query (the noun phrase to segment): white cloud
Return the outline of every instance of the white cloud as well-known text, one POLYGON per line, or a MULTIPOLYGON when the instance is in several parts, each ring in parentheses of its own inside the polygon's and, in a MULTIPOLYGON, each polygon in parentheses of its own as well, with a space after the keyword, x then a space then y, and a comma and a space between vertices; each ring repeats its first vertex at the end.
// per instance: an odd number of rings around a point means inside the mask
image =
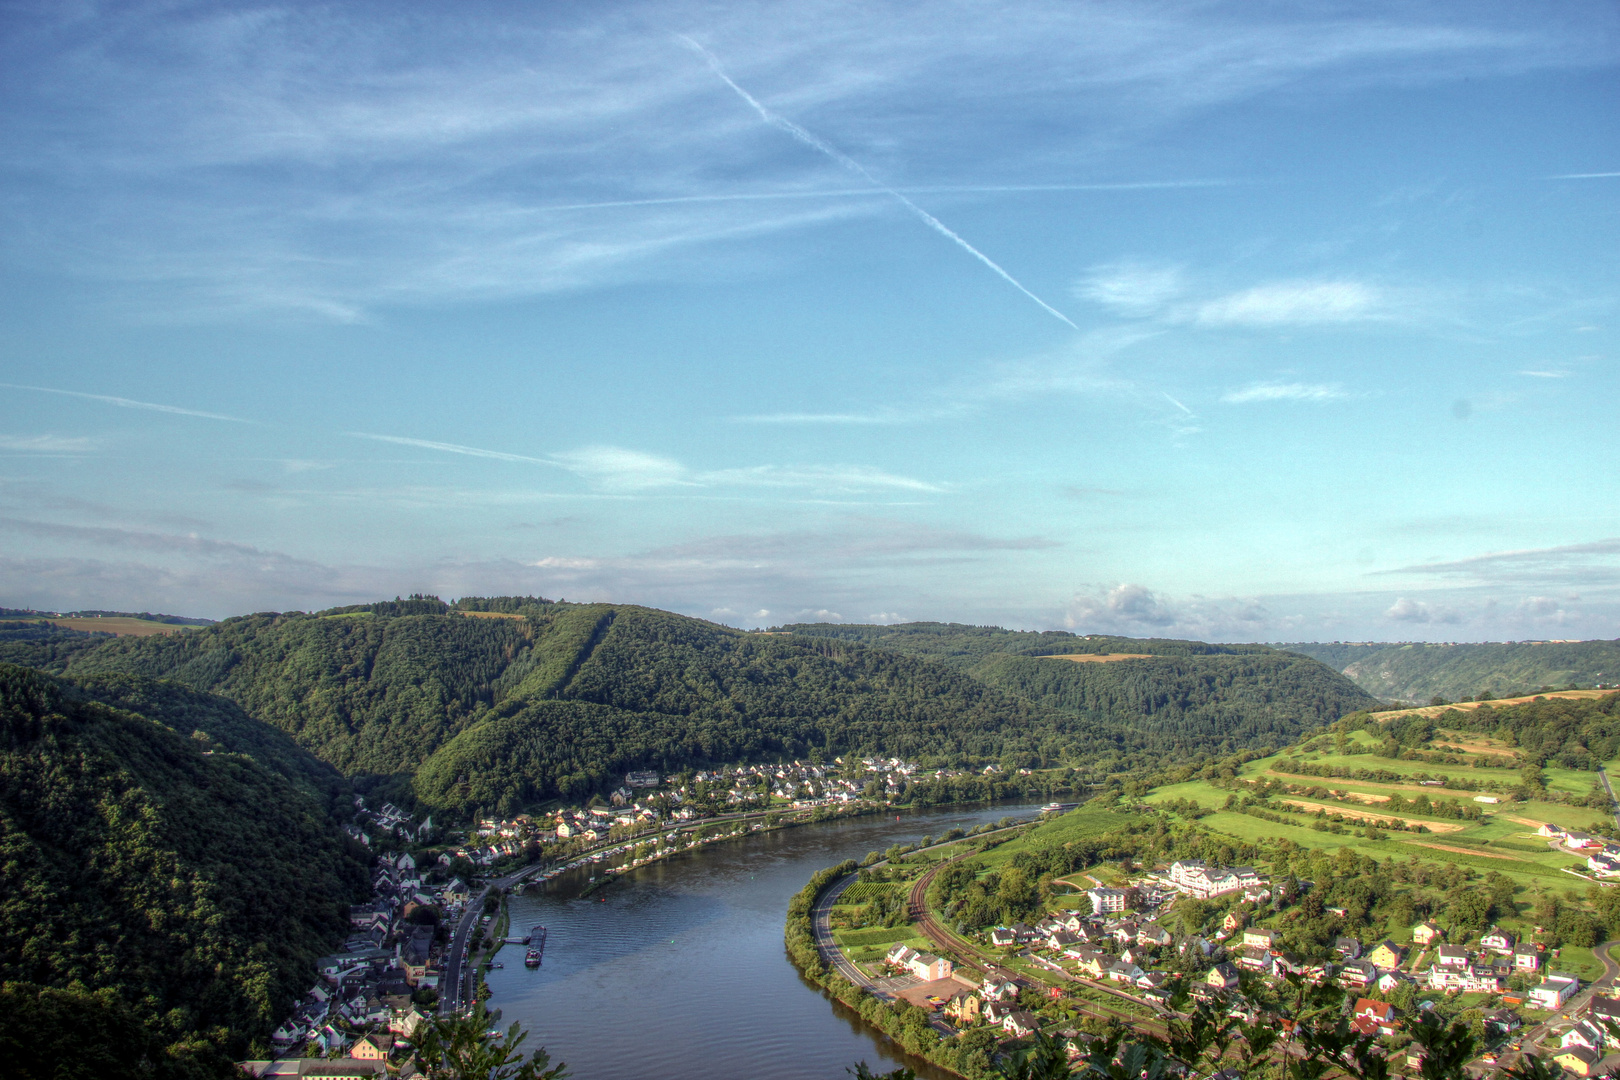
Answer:
POLYGON ((1393 621, 1419 624, 1442 623, 1456 623, 1460 621, 1460 616, 1454 609, 1433 606, 1425 602, 1412 600, 1405 597, 1399 597, 1384 613, 1385 618, 1393 621))
POLYGON ((1064 623, 1077 633, 1111 633, 1132 636, 1166 636, 1210 640, 1253 640, 1272 619, 1266 607, 1256 600, 1233 598, 1215 600, 1199 597, 1176 601, 1137 583, 1123 583, 1108 589, 1095 589, 1075 595, 1067 606, 1064 623))
POLYGON ((1078 298, 1099 304, 1129 316, 1143 316, 1157 313, 1182 294, 1184 287, 1182 268, 1174 266, 1156 266, 1133 263, 1122 263, 1092 268, 1074 287, 1073 292, 1078 298))
POLYGON ((609 446, 593 446, 552 455, 556 463, 580 476, 595 487, 614 492, 637 492, 663 488, 694 485, 686 468, 674 460, 633 450, 609 446))
POLYGON ((1350 396, 1340 384, 1317 384, 1260 382, 1226 393, 1221 399, 1224 403, 1235 404, 1281 401, 1300 401, 1318 403, 1343 399, 1350 396))
POLYGON ((794 468, 765 465, 711 471, 697 474, 697 482, 718 486, 749 486, 808 489, 830 493, 860 493, 891 490, 936 493, 948 490, 945 486, 862 466, 814 466, 794 468))
POLYGON ((1522 370, 1517 373, 1522 376, 1553 379, 1565 378, 1569 376, 1570 372, 1563 370, 1522 370))
POLYGON ((1257 6, 1023 4, 1015 21, 993 4, 955 4, 948 18, 924 19, 906 5, 676 3, 586 7, 564 19, 544 4, 513 13, 467 8, 357 13, 341 6, 234 8, 133 2, 104 20, 75 5, 37 4, 9 12, 7 60, 15 77, 4 110, 9 163, 38 183, 10 209, 9 238, 29 259, 100 279, 160 284, 192 295, 190 312, 273 308, 346 322, 387 303, 528 295, 644 276, 690 275, 696 249, 895 209, 851 187, 833 163, 800 151, 743 106, 671 37, 671 29, 698 37, 766 107, 810 128, 897 188, 1044 188, 1064 185, 939 183, 957 175, 1035 177, 1095 164, 1097 149, 1282 87, 1294 96, 1362 83, 1408 82, 1608 61, 1600 13, 1545 20, 1495 7, 1447 12, 1344 11, 1328 19, 1257 6), (1023 150, 1007 146, 1011 124, 1046 134, 1023 150))
POLYGON ((1379 311, 1382 294, 1372 286, 1350 281, 1316 282, 1273 282, 1202 303, 1196 310, 1195 321, 1204 325, 1240 325, 1269 326, 1295 324, 1341 323, 1375 317, 1379 311))
POLYGON ((26 453, 49 454, 74 454, 87 453, 95 447, 95 441, 87 437, 67 437, 51 435, 0 435, 0 450, 26 453))

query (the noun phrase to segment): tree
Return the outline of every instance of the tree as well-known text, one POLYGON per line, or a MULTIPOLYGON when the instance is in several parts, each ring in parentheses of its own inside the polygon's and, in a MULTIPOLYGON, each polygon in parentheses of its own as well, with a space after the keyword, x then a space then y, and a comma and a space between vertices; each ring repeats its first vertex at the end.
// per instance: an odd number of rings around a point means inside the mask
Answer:
POLYGON ((504 1035, 489 1033, 490 1016, 480 1001, 465 1017, 436 1017, 418 1030, 414 1062, 428 1080, 563 1080, 567 1075, 564 1063, 550 1068, 550 1058, 544 1048, 537 1048, 526 1060, 521 1047, 528 1036, 515 1021, 504 1035))

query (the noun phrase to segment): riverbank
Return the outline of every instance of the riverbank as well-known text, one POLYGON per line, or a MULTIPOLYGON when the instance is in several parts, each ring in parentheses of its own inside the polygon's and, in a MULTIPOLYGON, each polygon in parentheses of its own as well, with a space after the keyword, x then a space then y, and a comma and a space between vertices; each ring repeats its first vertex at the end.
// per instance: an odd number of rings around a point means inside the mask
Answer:
POLYGON ((577 1076, 657 1075, 670 1080, 703 1080, 714 1075, 747 1075, 769 1060, 775 1080, 827 1080, 863 1059, 879 1073, 909 1065, 925 1080, 953 1080, 952 1074, 906 1054, 898 1043, 846 1007, 813 992, 783 947, 783 917, 788 902, 815 871, 841 861, 954 830, 973 831, 1007 817, 1026 819, 1039 809, 1039 802, 908 812, 897 822, 894 812, 836 819, 812 826, 770 830, 696 847, 612 879, 612 886, 580 899, 591 870, 585 867, 510 899, 514 928, 544 923, 550 931, 544 965, 530 970, 512 961, 485 975, 508 1022, 519 1021, 531 1032, 531 1044, 544 1045, 577 1076), (635 997, 636 1039, 605 1036, 602 1017, 623 1014, 632 986, 679 987, 677 992, 635 997))

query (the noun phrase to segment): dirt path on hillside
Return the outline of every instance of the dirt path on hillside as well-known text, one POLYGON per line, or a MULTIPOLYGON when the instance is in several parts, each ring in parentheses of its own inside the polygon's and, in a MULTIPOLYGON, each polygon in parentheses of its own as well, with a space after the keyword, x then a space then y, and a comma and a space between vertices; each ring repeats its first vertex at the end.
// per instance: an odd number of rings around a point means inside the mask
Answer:
POLYGON ((1529 861, 1515 856, 1444 844, 1430 843, 1418 841, 1409 841, 1417 846, 1463 854, 1477 855, 1485 857, 1510 861, 1529 861))
MULTIPOLYGON (((1501 797, 1500 793, 1465 791, 1461 789, 1423 785, 1418 783, 1401 784, 1336 777, 1317 777, 1287 772, 1268 766, 1267 773, 1301 787, 1321 787, 1328 790, 1344 790, 1349 795, 1369 794, 1353 792, 1342 786, 1348 784, 1377 788, 1386 791, 1396 791, 1426 794, 1432 796, 1459 796, 1465 801, 1471 800, 1475 794, 1492 794, 1501 797)), ((1388 796, 1368 795, 1372 798, 1386 800, 1388 796)))
POLYGON ((1431 821, 1426 819, 1405 817, 1397 814, 1380 814, 1369 811, 1360 811, 1335 805, 1292 799, 1283 799, 1286 804, 1313 812, 1320 810, 1358 820, 1377 822, 1394 820, 1413 825, 1423 825, 1436 834, 1460 831, 1467 827, 1464 823, 1431 821))

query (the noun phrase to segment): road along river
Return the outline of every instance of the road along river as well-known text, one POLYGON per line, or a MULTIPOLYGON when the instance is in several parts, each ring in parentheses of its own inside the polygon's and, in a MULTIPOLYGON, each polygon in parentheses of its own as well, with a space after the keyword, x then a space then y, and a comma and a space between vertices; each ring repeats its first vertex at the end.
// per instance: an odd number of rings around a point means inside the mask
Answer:
POLYGON ((531 1033, 526 1048, 542 1044, 580 1080, 687 1080, 763 1076, 778 1080, 844 1080, 846 1067, 862 1059, 883 1072, 906 1062, 926 1077, 947 1076, 919 1062, 908 1062, 877 1032, 801 978, 785 956, 783 929, 787 902, 817 869, 954 827, 969 828, 1010 815, 1028 817, 1038 802, 928 810, 808 825, 713 844, 631 871, 585 898, 578 897, 592 873, 582 868, 511 899, 511 933, 520 935, 536 923, 549 927, 542 967, 525 969, 522 947, 508 946, 495 957, 506 966, 486 974, 503 1027, 517 1020, 531 1033))

